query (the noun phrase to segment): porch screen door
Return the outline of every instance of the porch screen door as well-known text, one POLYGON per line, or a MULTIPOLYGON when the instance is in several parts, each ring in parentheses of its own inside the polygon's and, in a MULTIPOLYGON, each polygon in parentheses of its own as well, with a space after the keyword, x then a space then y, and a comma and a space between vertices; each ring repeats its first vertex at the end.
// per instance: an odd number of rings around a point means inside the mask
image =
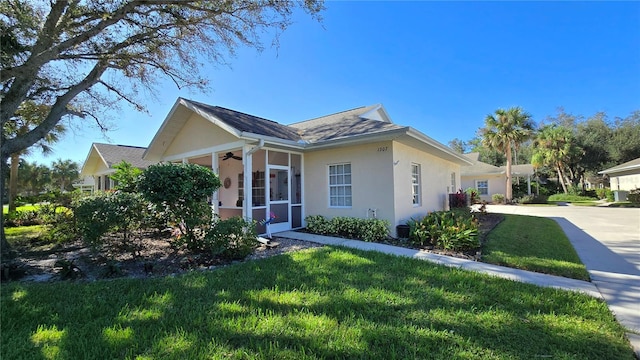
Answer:
POLYGON ((272 233, 291 229, 291 224, 289 211, 290 207, 290 192, 289 187, 290 181, 289 170, 288 166, 281 166, 269 165, 268 174, 268 214, 272 219, 270 225, 270 229, 272 233))

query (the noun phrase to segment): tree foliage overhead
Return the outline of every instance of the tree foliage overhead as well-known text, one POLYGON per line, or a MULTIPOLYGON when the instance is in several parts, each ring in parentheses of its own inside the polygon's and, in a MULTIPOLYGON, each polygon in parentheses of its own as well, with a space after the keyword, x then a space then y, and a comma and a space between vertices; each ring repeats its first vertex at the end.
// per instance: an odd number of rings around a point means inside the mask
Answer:
POLYGON ((99 1, 63 0, 41 1, 6 0, 0 3, 0 31, 2 71, 0 75, 0 120, 2 126, 12 118, 22 103, 28 101, 48 106, 49 110, 42 122, 26 134, 13 137, 3 136, 1 148, 3 160, 10 154, 27 148, 48 134, 64 116, 94 119, 102 127, 97 110, 112 106, 119 100, 124 100, 141 110, 143 106, 137 94, 142 88, 152 93, 159 79, 168 77, 179 87, 206 88, 207 81, 200 71, 203 62, 221 64, 241 45, 261 49, 263 32, 275 31, 275 37, 290 24, 292 13, 297 6, 316 18, 323 9, 323 1, 307 0, 303 2, 283 1, 217 1, 121 0, 99 1))

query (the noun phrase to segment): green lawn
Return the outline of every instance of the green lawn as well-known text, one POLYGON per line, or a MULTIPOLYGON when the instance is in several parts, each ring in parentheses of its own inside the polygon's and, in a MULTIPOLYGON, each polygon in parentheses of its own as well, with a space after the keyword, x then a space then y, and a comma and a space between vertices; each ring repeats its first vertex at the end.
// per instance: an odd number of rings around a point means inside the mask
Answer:
POLYGON ((529 285, 435 265, 422 261, 377 253, 335 248, 318 248, 234 265, 212 271, 195 271, 182 276, 147 279, 124 279, 86 283, 7 284, 2 287, 0 308, 2 359, 75 359, 79 358, 168 359, 309 359, 332 358, 385 359, 634 359, 622 328, 602 301, 585 295, 529 285))
POLYGON ((504 266, 589 281, 589 276, 585 266, 581 262, 575 250, 559 225, 552 219, 538 217, 515 215, 505 215, 505 219, 487 235, 486 243, 483 249, 482 261, 504 266))
POLYGON ((569 203, 573 206, 597 206, 598 202, 595 200, 578 200, 574 201, 549 201, 548 203, 551 205, 556 205, 556 206, 560 203, 569 203))
MULTIPOLYGON (((24 205, 16 208, 16 211, 32 211, 37 209, 38 207, 38 205, 24 205)), ((8 214, 8 205, 3 205, 3 214, 8 214)))
POLYGON ((30 225, 32 226, 9 227, 5 227, 5 234, 8 242, 14 250, 21 251, 29 251, 38 249, 42 250, 41 245, 54 245, 51 241, 47 241, 45 236, 46 232, 50 231, 50 227, 46 225, 30 225))

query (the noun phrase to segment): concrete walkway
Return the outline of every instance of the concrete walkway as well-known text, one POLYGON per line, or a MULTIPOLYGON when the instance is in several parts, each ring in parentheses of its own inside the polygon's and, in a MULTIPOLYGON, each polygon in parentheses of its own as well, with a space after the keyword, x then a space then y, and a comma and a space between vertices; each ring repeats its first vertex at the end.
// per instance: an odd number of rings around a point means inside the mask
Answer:
POLYGON ((560 207, 538 207, 489 205, 487 211, 492 212, 548 217, 558 222, 575 248, 590 274, 592 282, 588 282, 505 267, 383 244, 323 236, 293 231, 282 232, 275 234, 281 237, 309 241, 322 244, 374 251, 429 261, 437 264, 469 270, 503 278, 543 286, 581 292, 605 300, 619 323, 629 330, 628 337, 638 358, 640 358, 640 209, 591 208, 566 206, 560 207))

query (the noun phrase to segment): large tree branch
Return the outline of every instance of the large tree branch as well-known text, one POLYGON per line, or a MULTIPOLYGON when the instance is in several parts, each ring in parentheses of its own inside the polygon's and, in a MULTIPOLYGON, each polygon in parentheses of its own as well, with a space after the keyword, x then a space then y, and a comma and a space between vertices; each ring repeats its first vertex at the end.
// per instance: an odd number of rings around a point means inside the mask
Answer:
POLYGON ((6 139, 3 143, 0 148, 3 157, 5 156, 29 147, 45 137, 58 123, 63 116, 73 114, 68 108, 69 103, 80 93, 87 90, 97 82, 107 68, 106 61, 101 61, 96 64, 83 80, 71 88, 64 94, 58 97, 45 119, 37 126, 32 130, 22 136, 10 139, 6 139))

